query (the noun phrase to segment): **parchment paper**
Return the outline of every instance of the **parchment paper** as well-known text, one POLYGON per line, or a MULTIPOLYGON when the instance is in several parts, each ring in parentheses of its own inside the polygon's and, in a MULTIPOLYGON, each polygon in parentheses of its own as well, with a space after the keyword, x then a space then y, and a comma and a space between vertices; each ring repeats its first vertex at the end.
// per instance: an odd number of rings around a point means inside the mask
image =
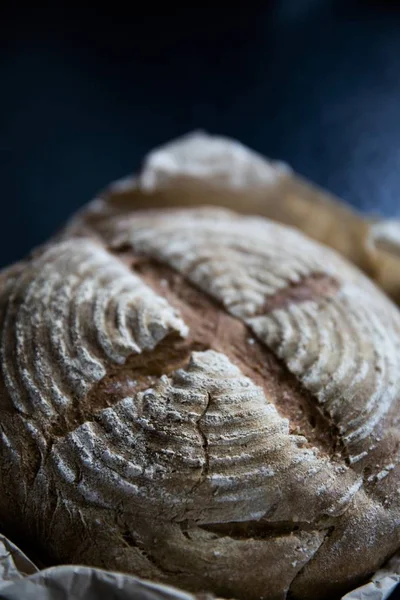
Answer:
MULTIPOLYGON (((246 213, 258 214, 299 228, 311 237, 336 249, 376 280, 395 300, 400 301, 400 222, 393 221, 381 222, 362 216, 331 195, 295 175, 288 165, 267 160, 238 143, 221 137, 213 137, 201 132, 189 135, 152 152, 146 159, 139 175, 116 182, 80 212, 71 223, 72 227, 83 219, 87 221, 95 220, 106 211, 111 215, 134 209, 204 204, 214 204, 246 213)), ((61 566, 39 571, 32 562, 5 537, 0 536, 0 600, 96 600, 100 599, 131 600, 211 600, 214 595, 194 595, 166 586, 142 580, 136 577, 80 566, 61 566)), ((400 581, 400 555, 392 558, 384 568, 376 573, 369 583, 347 594, 342 600, 386 600, 400 581)))

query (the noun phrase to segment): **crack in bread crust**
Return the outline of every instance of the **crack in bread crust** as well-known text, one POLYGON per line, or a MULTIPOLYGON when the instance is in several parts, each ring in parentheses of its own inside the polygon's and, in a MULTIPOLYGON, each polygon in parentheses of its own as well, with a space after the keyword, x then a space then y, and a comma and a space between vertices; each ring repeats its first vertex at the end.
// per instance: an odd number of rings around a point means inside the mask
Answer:
POLYGON ((288 370, 302 383, 332 423, 337 426, 349 461, 359 474, 372 465, 368 486, 377 491, 383 501, 392 496, 400 509, 395 475, 390 463, 400 466, 400 454, 392 461, 386 460, 392 455, 399 437, 392 426, 400 400, 400 318, 392 304, 367 278, 329 249, 315 243, 296 231, 257 217, 243 217, 229 211, 205 206, 189 209, 132 212, 123 218, 99 218, 94 228, 102 234, 104 241, 114 248, 124 244, 130 246, 133 253, 150 256, 173 268, 204 292, 220 302, 229 313, 246 323, 257 338, 285 363, 288 370), (296 287, 307 295, 311 291, 301 283, 307 278, 322 274, 338 282, 338 290, 330 293, 320 289, 313 299, 287 304, 289 288, 296 287), (269 297, 284 305, 263 312, 269 297), (376 481, 374 475, 385 478, 376 481))
POLYGON ((197 288, 172 268, 152 258, 141 256, 135 256, 130 252, 118 255, 122 260, 133 268, 152 289, 166 298, 171 305, 178 309, 183 319, 189 326, 188 339, 183 342, 195 349, 199 347, 212 349, 223 353, 259 386, 263 388, 265 393, 273 402, 281 415, 289 419, 292 433, 303 435, 310 443, 335 460, 347 459, 337 431, 331 420, 324 415, 315 404, 309 392, 305 390, 279 359, 254 337, 248 326, 235 317, 228 314, 224 308, 206 294, 197 288))
POLYGON ((168 335, 156 345, 154 349, 136 354, 129 355, 123 364, 110 366, 103 378, 93 385, 86 396, 69 406, 67 411, 61 415, 51 425, 50 434, 59 437, 63 437, 73 431, 86 422, 95 419, 96 415, 106 408, 111 407, 127 397, 134 396, 139 392, 152 387, 163 374, 168 375, 177 369, 183 367, 188 364, 192 348, 175 332, 168 335))

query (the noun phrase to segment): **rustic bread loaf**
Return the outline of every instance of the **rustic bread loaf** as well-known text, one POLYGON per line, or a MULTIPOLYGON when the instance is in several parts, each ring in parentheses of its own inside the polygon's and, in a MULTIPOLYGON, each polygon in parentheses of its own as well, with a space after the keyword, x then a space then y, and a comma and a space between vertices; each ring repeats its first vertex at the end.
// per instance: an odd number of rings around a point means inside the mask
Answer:
POLYGON ((106 209, 77 219, 62 235, 0 274, 0 330, 1 334, 0 421, 0 525, 18 538, 33 541, 47 563, 76 562, 130 572, 197 592, 208 591, 230 599, 336 598, 377 569, 400 545, 400 506, 399 485, 400 317, 397 309, 370 281, 333 252, 293 230, 260 218, 244 217, 220 208, 200 208, 108 213, 106 209))

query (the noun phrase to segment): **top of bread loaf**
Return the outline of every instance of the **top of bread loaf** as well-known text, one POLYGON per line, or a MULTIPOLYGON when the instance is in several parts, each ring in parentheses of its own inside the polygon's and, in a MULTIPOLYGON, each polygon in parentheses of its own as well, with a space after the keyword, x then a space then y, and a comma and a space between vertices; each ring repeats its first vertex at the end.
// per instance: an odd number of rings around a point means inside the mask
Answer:
POLYGON ((101 208, 78 217, 59 237, 0 274, 1 375, 0 380, 0 466, 4 493, 0 499, 0 520, 10 530, 30 535, 52 562, 78 562, 127 571, 196 591, 210 591, 225 597, 253 599, 337 597, 376 570, 400 545, 399 515, 400 316, 396 307, 362 274, 330 250, 304 237, 301 233, 258 217, 245 217, 223 209, 209 207, 122 212, 101 208))

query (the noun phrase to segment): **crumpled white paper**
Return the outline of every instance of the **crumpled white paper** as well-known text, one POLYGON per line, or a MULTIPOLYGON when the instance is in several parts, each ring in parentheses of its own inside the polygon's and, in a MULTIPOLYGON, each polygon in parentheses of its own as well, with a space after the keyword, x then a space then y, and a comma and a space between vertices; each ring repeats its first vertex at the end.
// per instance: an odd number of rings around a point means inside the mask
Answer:
POLYGON ((36 567, 22 552, 22 551, 11 542, 7 538, 0 534, 0 586, 4 585, 8 582, 12 582, 35 573, 39 570, 36 567))

